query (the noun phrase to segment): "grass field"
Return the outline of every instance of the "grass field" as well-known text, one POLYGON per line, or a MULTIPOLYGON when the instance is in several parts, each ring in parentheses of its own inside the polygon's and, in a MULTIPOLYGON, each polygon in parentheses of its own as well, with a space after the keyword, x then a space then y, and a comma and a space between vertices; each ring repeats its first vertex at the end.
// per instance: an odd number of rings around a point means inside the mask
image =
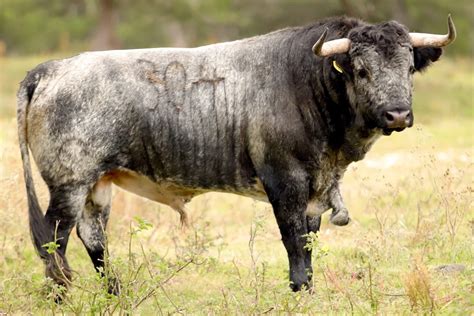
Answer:
MULTIPOLYGON (((342 185, 343 193, 353 221, 348 227, 333 227, 324 215, 320 235, 310 243, 314 250, 314 292, 291 293, 288 287, 287 259, 270 206, 240 196, 212 193, 195 198, 189 205, 192 228, 181 231, 177 214, 168 208, 115 189, 110 223, 108 228, 110 267, 122 279, 122 294, 117 297, 106 295, 101 279, 96 276, 86 251, 74 232, 69 244, 68 258, 75 275, 73 287, 62 304, 57 306, 47 294, 49 286, 43 276, 44 267, 34 251, 29 237, 25 195, 15 122, 15 90, 26 71, 46 57, 0 59, 0 314, 140 314, 144 315, 167 314, 313 314, 402 315, 421 314, 470 315, 474 314, 473 245, 474 220, 473 211, 473 105, 474 77, 470 61, 443 59, 422 75, 416 76, 414 104, 415 125, 412 129, 381 139, 363 161, 350 166, 342 185)), ((44 211, 49 195, 36 173, 36 185, 44 211)))

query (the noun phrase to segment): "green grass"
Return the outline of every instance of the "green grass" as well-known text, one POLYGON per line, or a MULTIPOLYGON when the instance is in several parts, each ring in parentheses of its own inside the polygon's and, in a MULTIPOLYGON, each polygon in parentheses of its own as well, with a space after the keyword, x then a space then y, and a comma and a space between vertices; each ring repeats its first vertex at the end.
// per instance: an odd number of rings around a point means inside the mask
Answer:
MULTIPOLYGON (((150 202, 117 189, 114 193, 111 218, 108 229, 110 266, 122 281, 122 295, 115 297, 106 294, 102 281, 95 273, 85 250, 75 233, 70 236, 68 259, 75 272, 73 287, 62 304, 57 306, 48 295, 48 285, 43 276, 44 268, 34 251, 28 234, 26 204, 16 133, 14 95, 16 86, 26 71, 45 58, 21 58, 0 60, 0 238, 0 313, 45 315, 56 314, 218 314, 357 314, 403 315, 422 314, 465 315, 474 314, 473 275, 473 119, 472 106, 473 74, 468 60, 442 60, 416 79, 414 104, 416 123, 414 128, 381 139, 363 161, 350 166, 343 181, 342 190, 353 221, 348 227, 331 226, 325 214, 319 238, 312 243, 315 254, 314 292, 291 293, 287 283, 287 258, 269 205, 234 195, 214 193, 196 197, 189 205, 192 227, 187 230, 180 230, 178 215, 167 207, 150 202), (442 274, 435 269, 440 265, 454 263, 465 265, 465 271, 442 274), (139 225, 134 216, 148 220, 153 227, 132 233, 139 225)), ((47 191, 36 172, 36 187, 44 211, 48 201, 47 191)))

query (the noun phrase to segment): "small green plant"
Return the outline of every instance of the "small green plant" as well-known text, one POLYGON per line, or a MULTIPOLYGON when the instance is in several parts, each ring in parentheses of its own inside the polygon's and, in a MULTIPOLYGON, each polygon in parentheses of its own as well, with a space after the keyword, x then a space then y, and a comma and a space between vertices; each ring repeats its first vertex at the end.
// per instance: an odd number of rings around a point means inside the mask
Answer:
POLYGON ((252 222, 250 229, 250 236, 248 246, 251 258, 251 269, 253 277, 252 287, 255 289, 255 304, 258 304, 261 298, 261 292, 265 285, 265 263, 262 263, 261 268, 259 267, 258 262, 258 255, 255 248, 255 244, 258 233, 262 230, 264 226, 264 222, 262 217, 257 215, 252 222))
POLYGON ((329 246, 325 245, 321 245, 320 238, 319 234, 320 234, 319 230, 318 232, 310 232, 302 237, 306 237, 306 244, 304 248, 309 251, 311 251, 312 255, 313 262, 319 262, 319 260, 325 257, 330 253, 329 246))
POLYGON ((136 228, 131 231, 131 234, 134 235, 137 233, 144 231, 149 230, 153 228, 153 224, 151 223, 147 220, 138 216, 135 216, 134 219, 136 224, 137 224, 136 228))
POLYGON ((52 241, 42 245, 43 248, 46 248, 47 253, 50 254, 54 254, 60 246, 56 241, 52 241))

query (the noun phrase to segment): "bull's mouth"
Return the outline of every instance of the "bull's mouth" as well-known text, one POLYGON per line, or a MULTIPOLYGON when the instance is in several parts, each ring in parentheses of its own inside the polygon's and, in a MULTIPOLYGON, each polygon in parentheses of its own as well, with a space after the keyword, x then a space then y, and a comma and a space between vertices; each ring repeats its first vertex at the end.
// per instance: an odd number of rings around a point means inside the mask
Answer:
POLYGON ((392 134, 394 132, 400 132, 404 130, 406 128, 404 127, 401 127, 397 128, 383 128, 383 135, 388 136, 392 134))

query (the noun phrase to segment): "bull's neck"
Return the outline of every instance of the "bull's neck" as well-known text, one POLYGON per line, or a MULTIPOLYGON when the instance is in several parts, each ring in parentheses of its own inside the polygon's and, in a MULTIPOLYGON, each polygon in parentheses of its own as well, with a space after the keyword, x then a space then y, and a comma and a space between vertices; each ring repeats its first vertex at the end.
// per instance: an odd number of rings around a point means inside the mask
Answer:
POLYGON ((317 139, 321 140, 328 145, 328 149, 337 157, 338 164, 347 166, 350 162, 357 161, 363 158, 373 143, 377 139, 374 132, 368 131, 363 124, 358 123, 353 108, 350 104, 345 81, 342 74, 337 73, 332 70, 332 61, 330 58, 320 59, 319 58, 308 67, 312 76, 294 81, 306 86, 299 91, 307 91, 307 93, 300 92, 296 94, 298 99, 297 104, 305 110, 301 113, 306 113, 305 123, 307 126, 307 132, 311 133, 311 139, 317 139))
MULTIPOLYGON (((333 59, 329 57, 323 58, 314 56, 311 48, 323 31, 322 25, 315 25, 309 28, 292 29, 278 34, 287 40, 272 41, 273 48, 277 42, 284 48, 278 51, 286 55, 281 59, 286 61, 287 72, 290 76, 288 81, 291 85, 290 90, 294 93, 295 101, 304 122, 307 140, 315 140, 314 152, 325 150, 332 151, 331 156, 336 157, 341 164, 345 164, 362 159, 373 143, 376 138, 375 132, 366 129, 362 119, 358 119, 357 114, 350 102, 347 91, 345 75, 334 70, 332 64, 333 59)), ((345 20, 345 26, 341 29, 339 24, 327 28, 333 32, 337 33, 337 37, 344 37, 351 28, 356 26, 360 22, 353 20, 345 20)))

